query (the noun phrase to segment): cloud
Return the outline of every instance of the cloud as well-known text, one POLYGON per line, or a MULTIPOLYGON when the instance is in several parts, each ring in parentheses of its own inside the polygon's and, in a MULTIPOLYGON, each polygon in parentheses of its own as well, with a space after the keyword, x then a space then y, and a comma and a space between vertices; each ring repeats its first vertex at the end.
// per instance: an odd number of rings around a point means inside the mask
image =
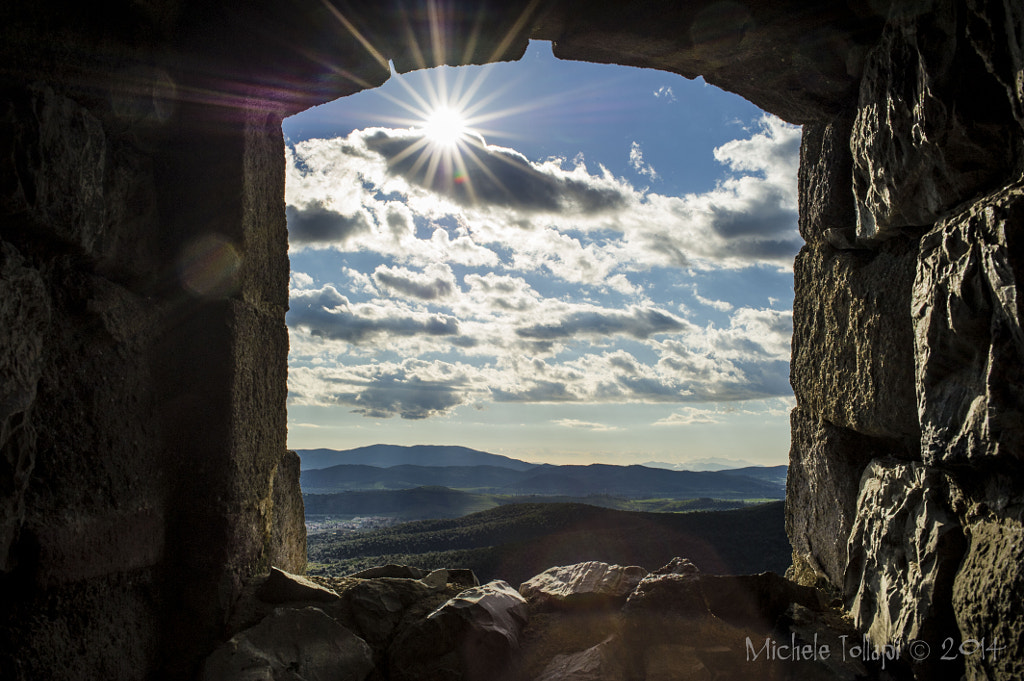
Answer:
POLYGON ((580 429, 589 430, 597 432, 603 432, 619 430, 619 428, 605 424, 575 419, 564 418, 553 420, 550 422, 561 427, 576 429, 580 429))
POLYGON ((652 166, 644 162, 642 151, 638 142, 633 141, 630 148, 629 159, 630 166, 639 174, 647 176, 652 180, 658 179, 658 174, 652 166))
POLYGON ((708 410, 691 407, 685 407, 676 411, 668 416, 657 421, 652 424, 654 426, 685 426, 705 424, 714 424, 722 422, 719 414, 715 411, 708 410))
POLYGON ((672 88, 669 86, 662 86, 655 90, 653 95, 657 98, 661 98, 665 99, 670 102, 673 102, 677 100, 672 88))
POLYGON ((426 272, 414 272, 408 269, 400 267, 389 267, 382 265, 377 267, 373 274, 373 280, 381 287, 391 292, 425 301, 432 301, 453 296, 457 286, 451 269, 444 264, 432 265, 426 272))
MULTIPOLYGON (((344 405, 367 417, 420 419, 444 416, 464 405, 485 406, 490 402, 551 403, 724 403, 792 395, 787 379, 792 312, 740 306, 700 296, 695 286, 672 279, 680 267, 703 271, 769 265, 777 272, 789 267, 801 243, 796 228, 796 169, 800 130, 767 116, 748 137, 721 145, 714 154, 726 173, 711 191, 672 197, 637 188, 603 168, 588 169, 583 160, 532 162, 516 152, 475 140, 464 148, 465 167, 419 159, 422 139, 417 132, 376 128, 333 140, 306 140, 288 149, 288 210, 290 237, 297 249, 331 247, 345 254, 332 285, 322 270, 293 274, 287 320, 292 338, 290 400, 300 404, 344 405), (685 309, 667 293, 669 284, 692 290, 695 301, 728 316, 727 323, 699 325, 670 311, 685 309)), ((659 425, 711 417, 712 412, 682 409, 659 425)), ((630 148, 635 171, 654 174, 637 143, 630 148)), ((595 429, 588 421, 562 420, 559 426, 595 429)))
POLYGON ((554 340, 585 336, 607 336, 619 334, 627 335, 639 339, 645 339, 654 335, 679 331, 687 327, 688 323, 666 312, 653 308, 644 308, 633 306, 626 312, 622 312, 604 309, 581 309, 572 311, 557 319, 517 329, 516 332, 519 337, 543 340, 554 340))
POLYGON ((292 290, 290 298, 290 308, 286 318, 289 326, 303 331, 311 336, 357 344, 369 342, 383 336, 454 336, 459 334, 459 326, 456 318, 448 315, 423 312, 393 305, 389 306, 376 303, 353 304, 332 286, 328 285, 321 289, 307 290, 292 290))
POLYGON ((300 367, 292 370, 290 378, 290 400, 298 404, 345 405, 352 407, 352 411, 369 417, 382 418, 398 417, 416 420, 442 415, 465 403, 471 393, 466 391, 468 379, 461 365, 436 361, 432 362, 410 359, 399 363, 384 363, 316 370, 300 367))
POLYGON ((459 143, 460 161, 443 155, 435 160, 430 157, 431 148, 421 131, 375 128, 361 133, 361 141, 369 151, 379 154, 385 161, 388 174, 467 206, 483 205, 520 211, 553 213, 574 210, 590 213, 621 207, 625 204, 626 195, 616 183, 596 181, 592 177, 563 172, 553 164, 534 164, 516 150, 486 144, 481 138, 471 137, 459 143))
MULTIPOLYGON (((715 157, 729 172, 710 192, 671 197, 635 187, 601 167, 592 173, 582 160, 532 162, 514 150, 490 145, 475 137, 463 147, 461 165, 448 158, 433 159, 419 131, 376 128, 354 132, 344 139, 302 141, 289 150, 288 202, 299 221, 310 216, 327 224, 318 231, 300 223, 296 236, 321 246, 336 233, 335 248, 372 251, 414 262, 442 259, 470 266, 508 266, 549 272, 565 281, 602 285, 606 279, 626 271, 645 271, 653 267, 736 268, 767 264, 788 268, 802 243, 797 232, 796 183, 800 129, 766 115, 749 138, 729 142, 715 149, 715 157), (452 236, 447 229, 431 228, 429 238, 420 238, 418 225, 447 220, 459 225, 452 236), (338 223, 346 215, 353 224, 338 223)), ((639 144, 631 147, 633 167, 653 178, 654 170, 644 162, 639 144)))
POLYGON ((301 208, 293 205, 286 206, 286 214, 290 242, 300 245, 337 243, 343 244, 356 235, 370 230, 370 223, 365 213, 359 212, 352 215, 344 215, 328 208, 321 201, 315 200, 301 208))

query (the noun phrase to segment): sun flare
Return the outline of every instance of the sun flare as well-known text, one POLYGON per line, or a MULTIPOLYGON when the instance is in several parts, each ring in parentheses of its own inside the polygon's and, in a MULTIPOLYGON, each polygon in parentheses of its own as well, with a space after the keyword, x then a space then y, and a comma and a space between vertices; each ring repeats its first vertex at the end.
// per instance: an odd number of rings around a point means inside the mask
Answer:
POLYGON ((457 110, 446 106, 442 106, 435 109, 427 116, 423 126, 424 133, 431 142, 442 147, 453 147, 463 138, 467 131, 467 121, 463 114, 457 110))

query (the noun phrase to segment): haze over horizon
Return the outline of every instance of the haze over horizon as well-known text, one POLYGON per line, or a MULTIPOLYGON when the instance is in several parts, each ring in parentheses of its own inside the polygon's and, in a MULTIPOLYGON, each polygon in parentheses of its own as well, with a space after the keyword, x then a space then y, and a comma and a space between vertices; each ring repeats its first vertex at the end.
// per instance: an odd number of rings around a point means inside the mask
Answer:
POLYGON ((376 443, 457 445, 543 463, 673 463, 716 457, 768 465, 787 463, 792 393, 788 381, 793 292, 792 263, 799 246, 795 191, 801 129, 765 114, 744 99, 665 72, 555 60, 548 43, 533 43, 522 61, 475 67, 438 68, 394 76, 384 85, 286 119, 288 219, 292 266, 290 312, 289 447, 347 449, 376 443))

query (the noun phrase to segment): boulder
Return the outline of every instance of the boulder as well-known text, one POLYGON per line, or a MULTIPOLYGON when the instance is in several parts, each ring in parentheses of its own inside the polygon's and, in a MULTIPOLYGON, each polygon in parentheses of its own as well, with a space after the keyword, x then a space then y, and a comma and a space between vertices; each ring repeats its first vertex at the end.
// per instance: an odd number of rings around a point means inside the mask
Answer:
POLYGON ((388 565, 372 567, 347 576, 354 578, 366 579, 383 578, 397 578, 420 579, 428 575, 429 571, 416 567, 401 565, 390 564, 388 565))
POLYGON ((668 564, 644 577, 629 596, 625 605, 625 612, 630 613, 646 612, 667 614, 676 617, 692 618, 709 616, 709 612, 699 578, 701 573, 690 561, 676 557, 668 564))
POLYGON ((308 607, 303 609, 279 608, 258 624, 236 635, 207 658, 202 671, 201 681, 253 681, 257 679, 272 681, 363 681, 373 669, 372 653, 367 643, 317 608, 308 607))
POLYGON ((341 598, 333 591, 319 585, 304 577, 288 573, 276 567, 272 567, 266 579, 256 590, 256 596, 266 603, 278 604, 293 602, 336 602, 341 598))
POLYGON ((627 681, 626 665, 619 641, 609 638, 599 644, 580 652, 556 655, 535 681, 627 681))
POLYGON ((425 618, 400 630, 390 647, 388 664, 392 681, 432 681, 436 679, 476 681, 496 681, 514 672, 510 665, 513 653, 519 648, 521 633, 528 619, 527 603, 520 594, 504 581, 493 581, 487 584, 464 591, 441 606, 425 618))
POLYGON ((469 569, 436 569, 419 580, 431 587, 442 588, 448 584, 465 587, 475 587, 480 585, 479 581, 474 572, 469 569))
POLYGON ((771 628, 795 604, 817 611, 825 608, 824 597, 817 589, 797 584, 772 572, 753 575, 702 575, 698 577, 708 608, 713 615, 736 626, 749 626, 757 628, 771 628))
MULTIPOLYGON (((418 580, 410 579, 382 577, 361 582, 346 591, 344 597, 353 621, 361 634, 374 648, 386 646, 405 612, 410 606, 434 593, 438 588, 430 586, 418 580)), ((445 588, 442 583, 439 588, 445 588)))
POLYGON ((621 606, 636 586, 648 574, 645 569, 635 566, 626 567, 594 561, 567 566, 553 567, 523 583, 518 591, 530 604, 532 608, 543 610, 564 608, 613 607, 621 606))

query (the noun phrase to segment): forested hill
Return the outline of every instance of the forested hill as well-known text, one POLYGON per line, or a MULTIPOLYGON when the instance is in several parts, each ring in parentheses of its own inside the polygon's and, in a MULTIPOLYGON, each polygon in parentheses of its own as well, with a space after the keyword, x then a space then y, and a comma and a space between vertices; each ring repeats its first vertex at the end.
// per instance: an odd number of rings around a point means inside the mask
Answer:
POLYGON ((747 574, 770 570, 783 573, 790 563, 789 544, 785 534, 784 503, 774 502, 740 510, 675 514, 619 511, 580 504, 523 504, 507 505, 455 519, 419 521, 352 535, 317 534, 307 539, 311 573, 343 575, 371 566, 390 563, 409 564, 428 569, 444 567, 472 568, 482 581, 498 578, 515 585, 550 567, 592 560, 655 568, 667 563, 674 555, 689 558, 704 571, 722 574, 747 574))

